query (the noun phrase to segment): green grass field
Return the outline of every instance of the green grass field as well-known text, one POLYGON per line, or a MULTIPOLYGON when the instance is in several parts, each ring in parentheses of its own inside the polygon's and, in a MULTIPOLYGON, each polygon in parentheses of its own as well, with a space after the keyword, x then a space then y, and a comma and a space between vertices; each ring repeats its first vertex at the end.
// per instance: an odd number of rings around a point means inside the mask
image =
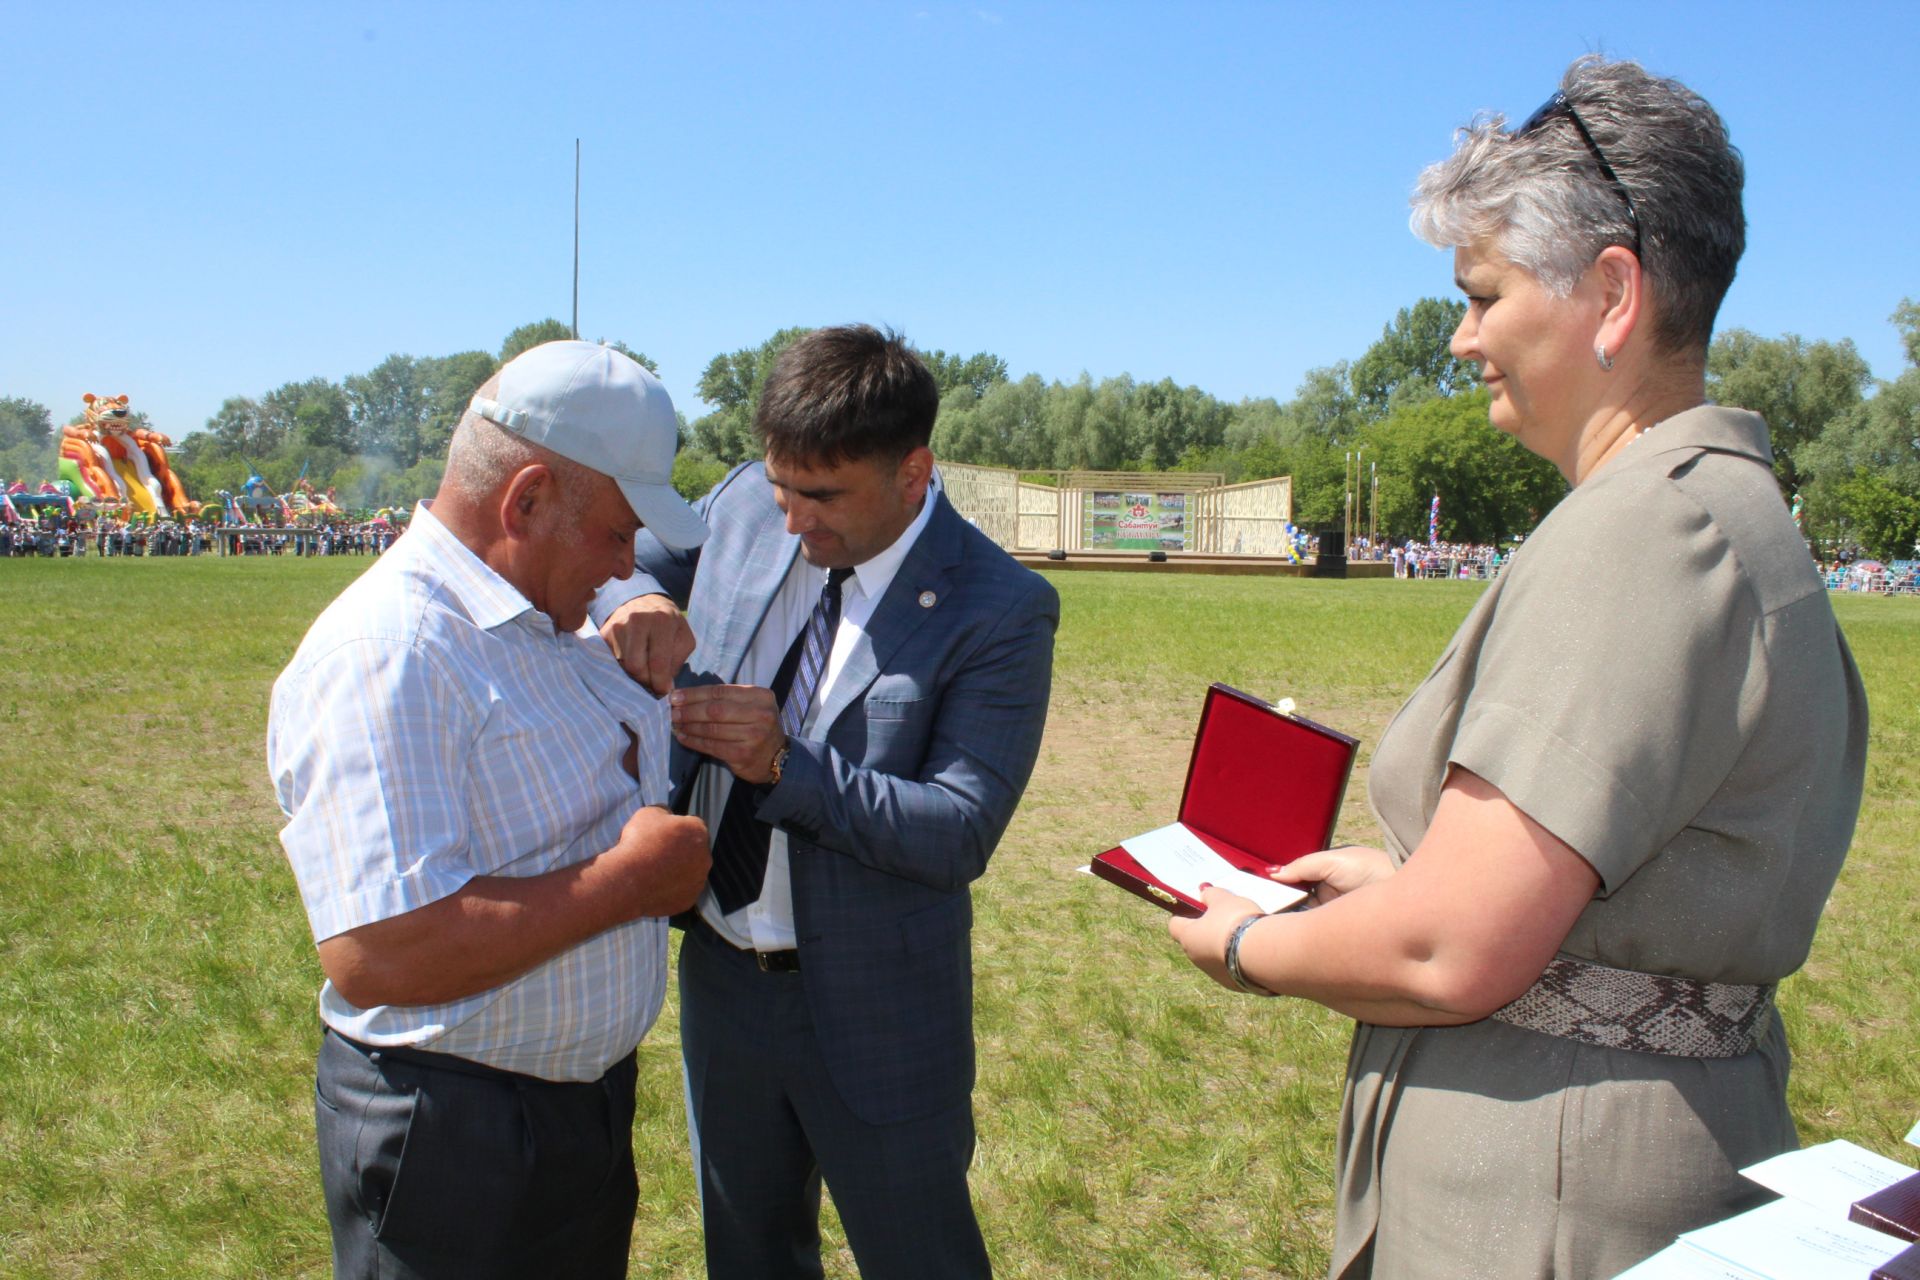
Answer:
MULTIPOLYGON (((310 1130, 317 966, 294 885, 275 838, 279 823, 262 762, 268 688, 312 617, 367 561, 0 561, 0 1198, 0 1273, 12 1277, 325 1276, 328 1246, 310 1130)), ((1308 1276, 1324 1268, 1334 1123, 1349 1024, 1314 1005, 1237 998, 1203 981, 1168 942, 1160 914, 1075 870, 1095 851, 1174 816, 1201 693, 1210 679, 1279 697, 1372 743, 1476 596, 1473 585, 1068 573, 1056 576, 1064 607, 1049 731, 1029 794, 976 897, 979 1155, 973 1184, 998 1272, 1009 1277, 1308 1276)), ((1866 806, 1854 848, 1807 967, 1781 993, 1796 1052, 1791 1098, 1806 1142, 1841 1136, 1909 1160, 1899 1138, 1920 1114, 1920 962, 1910 941, 1920 923, 1920 603, 1846 597, 1835 602, 1866 676, 1874 717, 1866 806)), ((698 1275, 700 1270, 671 1005, 642 1050, 636 1148, 643 1183, 631 1274, 698 1275)), ((1370 841, 1363 768, 1350 792, 1341 835, 1370 841)), ((854 1274, 838 1248, 829 1271, 854 1274)))

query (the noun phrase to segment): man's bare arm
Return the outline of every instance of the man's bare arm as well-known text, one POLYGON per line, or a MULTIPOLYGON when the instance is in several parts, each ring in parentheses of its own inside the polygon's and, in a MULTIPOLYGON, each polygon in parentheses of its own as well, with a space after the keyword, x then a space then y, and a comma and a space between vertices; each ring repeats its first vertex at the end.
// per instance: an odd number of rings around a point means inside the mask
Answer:
POLYGON ((670 915, 694 904, 711 862, 704 822, 647 806, 635 812, 612 848, 571 866, 528 878, 477 876, 453 894, 418 909, 352 929, 319 942, 318 950, 323 970, 342 997, 358 1007, 446 1003, 498 986, 609 928, 641 917, 670 915))

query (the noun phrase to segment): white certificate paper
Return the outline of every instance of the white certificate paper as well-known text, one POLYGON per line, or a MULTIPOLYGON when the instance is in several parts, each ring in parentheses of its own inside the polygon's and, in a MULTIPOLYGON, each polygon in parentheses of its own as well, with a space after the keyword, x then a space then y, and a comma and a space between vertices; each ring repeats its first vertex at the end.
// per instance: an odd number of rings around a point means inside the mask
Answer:
POLYGON ((1752 1211, 1680 1236, 1681 1243, 1733 1267, 1776 1280, 1857 1280, 1905 1249, 1906 1242, 1843 1219, 1835 1220, 1823 1212, 1792 1200, 1777 1200, 1752 1211))
POLYGON ((1742 1175, 1776 1193, 1845 1219, 1854 1202, 1912 1176, 1916 1170, 1845 1140, 1837 1140, 1782 1154, 1741 1170, 1742 1175))
POLYGON ((1182 823, 1177 822, 1123 841, 1122 846, 1141 866, 1171 889, 1199 901, 1203 882, 1253 900, 1268 915, 1283 910, 1306 898, 1306 892, 1244 871, 1223 859, 1182 823))

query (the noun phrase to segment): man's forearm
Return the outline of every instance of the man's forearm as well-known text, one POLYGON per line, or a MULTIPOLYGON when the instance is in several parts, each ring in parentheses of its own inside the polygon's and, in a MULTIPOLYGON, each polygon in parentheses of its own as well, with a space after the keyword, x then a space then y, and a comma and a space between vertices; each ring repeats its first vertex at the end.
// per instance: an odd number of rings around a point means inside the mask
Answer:
POLYGON ((342 996, 356 1006, 444 1004, 500 985, 624 920, 619 893, 610 891, 602 856, 534 877, 477 876, 453 894, 416 910, 359 927, 319 943, 322 968, 342 996))
POLYGON ((424 907, 343 932, 318 944, 322 967, 344 999, 359 1007, 445 1003, 496 987, 614 926, 645 916, 665 916, 693 905, 710 865, 706 827, 698 818, 675 816, 649 805, 636 811, 626 822, 614 847, 573 865, 530 877, 475 876, 456 892, 424 907))

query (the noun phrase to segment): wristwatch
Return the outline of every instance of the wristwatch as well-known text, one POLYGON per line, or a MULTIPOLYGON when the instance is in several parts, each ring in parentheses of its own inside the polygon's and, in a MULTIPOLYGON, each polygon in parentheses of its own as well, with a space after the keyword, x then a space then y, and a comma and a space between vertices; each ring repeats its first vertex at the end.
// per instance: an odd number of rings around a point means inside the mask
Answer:
POLYGON ((767 789, 778 785, 782 777, 784 765, 790 754, 790 744, 784 737, 782 743, 774 755, 770 765, 770 778, 762 785, 767 789))

